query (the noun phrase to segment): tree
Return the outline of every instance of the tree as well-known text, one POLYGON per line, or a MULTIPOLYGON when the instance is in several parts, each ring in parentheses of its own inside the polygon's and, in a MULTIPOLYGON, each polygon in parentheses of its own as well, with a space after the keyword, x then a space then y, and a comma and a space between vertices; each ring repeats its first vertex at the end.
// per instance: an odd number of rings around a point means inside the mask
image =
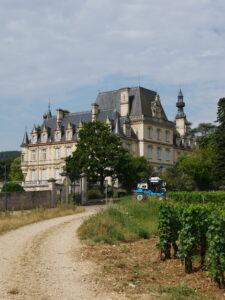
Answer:
POLYGON ((196 151, 189 155, 181 155, 178 159, 176 165, 177 169, 192 178, 196 185, 200 190, 206 190, 211 189, 215 187, 215 181, 214 162, 216 157, 216 153, 212 151, 209 147, 204 149, 196 150, 196 151))
POLYGON ((16 158, 15 158, 12 162, 10 166, 9 177, 10 180, 13 181, 22 181, 23 179, 23 174, 21 168, 21 159, 22 158, 18 157, 16 158))
POLYGON ((178 190, 183 191, 191 191, 195 189, 196 189, 196 184, 192 177, 181 170, 175 165, 167 170, 162 176, 164 180, 165 180, 167 185, 167 189, 171 191, 171 190, 174 191, 178 190))
POLYGON ((199 123, 199 124, 196 128, 192 129, 192 133, 194 134, 199 133, 202 135, 200 136, 205 136, 209 134, 214 132, 216 128, 216 125, 215 125, 211 123, 199 123))
POLYGON ((223 184, 225 183, 225 98, 221 98, 218 102, 217 120, 218 124, 219 124, 215 133, 216 146, 216 150, 217 156, 215 162, 215 166, 216 174, 218 181, 218 185, 223 184))
POLYGON ((86 123, 83 128, 79 132, 79 139, 76 151, 72 155, 72 156, 66 159, 66 170, 72 180, 78 178, 81 173, 85 173, 89 182, 95 183, 100 182, 100 189, 103 190, 105 178, 110 176, 114 182, 119 175, 120 177, 124 167, 129 165, 130 156, 128 150, 122 147, 120 140, 115 134, 111 133, 108 125, 99 121, 93 121, 95 122, 86 123))
POLYGON ((152 166, 150 164, 145 157, 136 157, 130 156, 130 158, 126 160, 125 164, 121 165, 122 172, 118 172, 118 179, 125 189, 130 190, 135 187, 136 187, 137 183, 142 181, 143 182, 145 181, 153 174, 154 170, 152 166))

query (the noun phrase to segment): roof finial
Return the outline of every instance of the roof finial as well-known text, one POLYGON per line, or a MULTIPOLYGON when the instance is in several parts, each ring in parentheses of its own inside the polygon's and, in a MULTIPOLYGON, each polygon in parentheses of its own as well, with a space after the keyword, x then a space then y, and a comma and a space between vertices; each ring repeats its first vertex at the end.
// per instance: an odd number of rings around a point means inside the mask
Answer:
POLYGON ((49 96, 48 110, 47 114, 46 115, 47 120, 48 120, 53 117, 52 116, 50 105, 50 98, 49 96))

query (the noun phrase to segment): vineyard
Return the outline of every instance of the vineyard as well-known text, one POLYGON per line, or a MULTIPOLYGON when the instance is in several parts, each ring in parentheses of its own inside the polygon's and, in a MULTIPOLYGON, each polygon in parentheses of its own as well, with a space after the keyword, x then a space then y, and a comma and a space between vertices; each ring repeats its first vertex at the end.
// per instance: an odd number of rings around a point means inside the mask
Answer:
POLYGON ((175 197, 173 196, 177 203, 164 202, 160 207, 159 216, 159 234, 160 240, 157 246, 160 250, 162 261, 173 257, 180 258, 184 266, 184 272, 189 273, 193 272, 193 260, 199 258, 199 268, 206 270, 210 277, 218 284, 219 288, 225 288, 225 215, 225 208, 223 204, 215 204, 214 202, 225 203, 225 193, 194 193, 174 193, 175 197), (200 203, 204 195, 204 202, 213 202, 205 204, 193 204, 192 202, 200 203), (212 195, 220 195, 218 199, 212 195), (189 194, 191 198, 185 198, 189 194))
POLYGON ((187 203, 225 203, 225 192, 223 191, 219 191, 213 192, 215 191, 210 192, 206 191, 200 191, 202 192, 197 191, 189 192, 182 191, 180 192, 171 192, 167 193, 168 198, 174 200, 172 201, 187 203))

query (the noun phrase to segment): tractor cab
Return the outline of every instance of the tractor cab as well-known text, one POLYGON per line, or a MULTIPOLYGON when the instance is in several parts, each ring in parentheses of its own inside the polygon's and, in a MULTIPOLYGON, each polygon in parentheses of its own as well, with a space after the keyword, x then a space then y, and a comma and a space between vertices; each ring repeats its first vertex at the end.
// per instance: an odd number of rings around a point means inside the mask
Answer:
POLYGON ((137 189, 133 190, 134 195, 136 195, 137 200, 141 201, 142 200, 147 196, 152 196, 150 195, 159 196, 165 196, 166 192, 165 185, 166 187, 166 182, 160 178, 158 177, 150 177, 146 182, 137 184, 137 189))

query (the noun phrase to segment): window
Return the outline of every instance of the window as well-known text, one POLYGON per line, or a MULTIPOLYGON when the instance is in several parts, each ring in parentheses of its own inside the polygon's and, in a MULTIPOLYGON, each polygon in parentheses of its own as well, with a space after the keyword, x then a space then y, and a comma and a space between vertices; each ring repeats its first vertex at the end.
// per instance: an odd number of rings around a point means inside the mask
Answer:
POLYGON ((161 160, 161 148, 158 147, 157 150, 157 159, 160 160, 161 160))
POLYGON ((61 174, 60 176, 61 171, 60 168, 56 168, 55 171, 55 179, 58 180, 61 178, 61 174))
POLYGON ((25 160, 25 154, 23 152, 21 155, 21 162, 24 162, 25 160))
POLYGON ((45 133, 43 133, 41 137, 41 141, 42 143, 46 143, 47 141, 47 134, 45 133))
POLYGON ((41 180, 47 180, 47 170, 46 169, 42 169, 41 172, 41 180))
POLYGON ((36 150, 31 150, 31 161, 35 161, 36 159, 36 150))
POLYGON ((152 127, 148 127, 148 138, 151 139, 153 134, 153 130, 152 127))
POLYGON ((152 154, 153 150, 152 146, 148 146, 147 149, 147 158, 150 159, 152 158, 152 154))
POLYGON ((61 134, 58 130, 55 134, 55 139, 56 141, 60 141, 61 137, 61 134))
POLYGON ((70 131, 66 131, 66 139, 68 140, 72 139, 72 132, 70 131))
POLYGON ((70 156, 72 153, 72 148, 70 147, 66 147, 66 156, 70 156))
POLYGON ((46 160, 47 158, 47 153, 46 149, 42 149, 41 152, 41 160, 46 160))
POLYGON ((161 138, 161 130, 159 129, 157 129, 157 140, 160 140, 161 138))
POLYGON ((125 144, 127 145, 125 145, 128 150, 131 151, 131 144, 127 143, 125 144))
POLYGON ((55 148, 55 159, 60 159, 60 148, 55 148))
POLYGON ((34 134, 32 136, 32 143, 37 143, 37 136, 38 135, 34 134))
POLYGON ((168 142, 169 142, 170 138, 170 133, 167 129, 165 132, 165 141, 168 142))
POLYGON ((32 170, 31 171, 31 181, 35 181, 36 179, 36 170, 34 169, 32 170))
POLYGON ((126 134, 129 138, 131 135, 131 127, 130 126, 126 126, 126 134))
POLYGON ((169 149, 165 149, 165 160, 168 161, 170 160, 170 150, 169 149))

